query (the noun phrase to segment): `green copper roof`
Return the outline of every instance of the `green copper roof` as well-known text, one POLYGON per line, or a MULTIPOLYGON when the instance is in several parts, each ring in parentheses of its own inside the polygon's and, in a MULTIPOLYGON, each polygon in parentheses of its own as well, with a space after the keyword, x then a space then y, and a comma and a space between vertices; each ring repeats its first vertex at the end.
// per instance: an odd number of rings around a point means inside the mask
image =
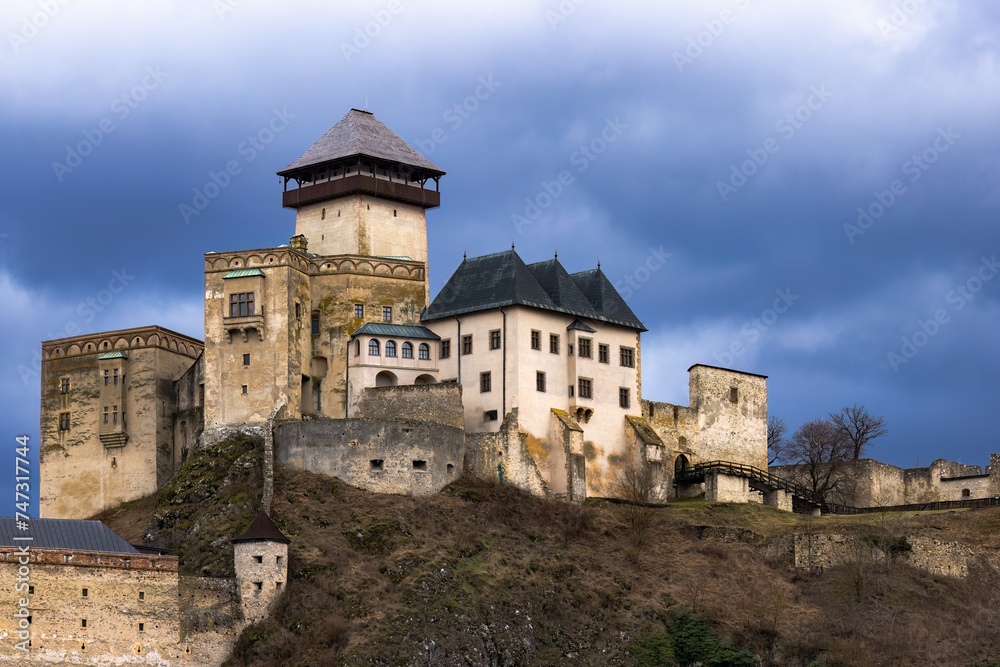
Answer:
POLYGON ((110 352, 101 354, 98 359, 100 360, 115 359, 120 359, 118 358, 126 359, 129 357, 123 352, 119 351, 110 352))
POLYGON ((226 279, 259 276, 263 277, 265 274, 259 269, 255 268, 253 269, 239 269, 231 271, 222 278, 226 279))
POLYGON ((439 340, 440 338, 427 328, 420 326, 403 325, 376 323, 367 323, 352 333, 352 338, 359 335, 378 335, 405 338, 439 340))

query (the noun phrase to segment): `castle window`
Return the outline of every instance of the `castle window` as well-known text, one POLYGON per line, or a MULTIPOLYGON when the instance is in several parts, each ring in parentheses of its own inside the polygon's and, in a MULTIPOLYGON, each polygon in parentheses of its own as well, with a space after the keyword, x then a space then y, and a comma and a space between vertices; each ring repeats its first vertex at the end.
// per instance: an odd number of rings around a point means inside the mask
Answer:
POLYGON ((589 358, 592 356, 591 347, 591 339, 585 338, 580 338, 578 341, 578 356, 581 357, 589 358))
POLYGON ((733 386, 730 390, 729 397, 730 402, 734 403, 738 403, 738 388, 733 386))
POLYGON ((70 389, 70 378, 62 378, 60 382, 60 392, 64 394, 69 393, 70 389))
POLYGON ((395 208, 393 211, 393 216, 396 217, 397 217, 397 211, 395 208))
POLYGON ((550 334, 550 353, 557 354, 559 353, 559 336, 555 334, 550 334))
POLYGON ((141 602, 142 601, 146 598, 145 597, 144 591, 139 591, 138 594, 138 598, 141 602))
POLYGON ((82 628, 86 628, 87 626, 87 619, 82 619, 81 622, 81 626, 82 628))
POLYGON ((573 385, 569 385, 568 388, 568 396, 572 398, 573 396, 574 398, 574 391, 575 389, 573 385))
POLYGON ((491 392, 491 372, 488 371, 480 373, 480 389, 481 393, 491 392))
POLYGON ((427 471, 427 462, 424 460, 412 460, 412 469, 415 471, 427 471))
POLYGON ((230 312, 230 317, 242 317, 249 316, 254 314, 254 292, 248 293, 236 293, 231 295, 230 312))
POLYGON ((301 318, 301 307, 300 303, 296 302, 295 305, 295 316, 296 320, 302 319, 301 318))
POLYGON ((532 330, 530 338, 531 344, 531 349, 536 350, 540 350, 540 331, 536 330, 532 330))
POLYGON ((251 356, 249 353, 245 353, 244 355, 243 353, 243 365, 245 366, 249 366, 250 364, 251 356))
POLYGON ((263 582, 253 582, 256 591, 262 591, 263 586, 263 582))
POLYGON ((59 431, 66 431, 70 429, 70 412, 59 413, 59 431))
POLYGON ((354 304, 354 318, 364 318, 364 304, 354 304))
POLYGON ((634 354, 635 350, 632 348, 624 347, 620 347, 620 365, 624 367, 634 367, 635 363, 634 358, 634 354))
POLYGON ((282 588, 283 584, 283 582, 278 581, 280 582, 275 582, 275 585, 276 589, 280 590, 282 588))
POLYGON ((472 354, 473 348, 473 335, 467 335, 462 337, 462 354, 467 355, 472 354))
POLYGON ((360 339, 355 339, 355 356, 359 356, 360 354, 360 339))
POLYGON ((321 213, 321 220, 325 220, 326 216, 326 209, 324 208, 322 208, 321 213))
POLYGON ((484 422, 494 421, 498 421, 498 410, 490 410, 484 412, 484 422))
POLYGON ((546 373, 539 371, 536 374, 536 390, 539 392, 546 392, 546 373))
POLYGON ((388 306, 382 306, 382 320, 385 322, 392 322, 392 307, 388 306))
POLYGON ((370 339, 368 346, 368 356, 379 356, 380 352, 379 351, 380 346, 377 339, 370 339))
POLYGON ((144 632, 144 623, 138 623, 138 631, 140 632, 144 632))
POLYGON ((567 352, 568 356, 573 356, 574 351, 574 347, 572 344, 568 344, 567 347, 567 352))
POLYGON ((28 589, 28 593, 30 594, 34 594, 34 586, 29 585, 28 589))
POLYGON ((962 489, 962 490, 961 494, 962 498, 970 498, 971 494, 970 489, 962 489))
POLYGON ((402 358, 413 359, 413 346, 411 342, 407 341, 402 344, 401 350, 401 354, 402 358))
POLYGON ((380 471, 384 470, 384 460, 379 459, 370 460, 370 471, 380 471))
MULTIPOLYGON (((82 597, 84 598, 88 597, 88 592, 89 592, 87 588, 83 588, 82 591, 82 597)), ((67 555, 67 561, 69 557, 67 555)))
POLYGON ((118 421, 118 407, 116 404, 112 409, 112 423, 117 425, 118 421))
POLYGON ((580 378, 578 382, 579 386, 579 398, 585 398, 589 399, 592 398, 592 380, 584 378, 580 378))
POLYGON ((320 332, 320 325, 319 312, 314 310, 311 314, 311 335, 318 335, 320 332))
POLYGON ((397 357, 396 348, 396 343, 390 340, 385 343, 385 357, 397 357))
POLYGON ((241 393, 244 394, 248 394, 248 385, 242 385, 241 388, 241 393))
POLYGON ((261 555, 255 555, 254 558, 255 562, 259 563, 263 563, 263 556, 261 555))
POLYGON ((440 358, 445 359, 450 358, 450 339, 446 339, 441 341, 440 346, 440 358))
POLYGON ((107 424, 108 422, 109 424, 109 408, 110 407, 106 406, 103 409, 104 414, 103 415, 103 423, 107 424))
POLYGON ((418 350, 418 356, 420 360, 429 360, 430 356, 429 345, 425 343, 420 343, 418 350))
POLYGON ((276 564, 280 565, 282 562, 283 558, 281 555, 277 555, 276 558, 276 564))
POLYGON ((500 349, 501 345, 501 334, 500 330, 491 330, 490 333, 490 349, 495 350, 500 349))
POLYGON ((116 386, 118 385, 119 377, 119 370, 114 368, 113 373, 113 385, 116 386))
POLYGON ((450 463, 448 464, 447 465, 447 472, 449 475, 454 473, 454 465, 450 463))
POLYGON ((621 408, 630 408, 630 392, 629 388, 619 388, 619 404, 621 408))
POLYGON ((104 382, 105 386, 108 386, 110 382, 110 371, 105 369, 104 374, 104 382))

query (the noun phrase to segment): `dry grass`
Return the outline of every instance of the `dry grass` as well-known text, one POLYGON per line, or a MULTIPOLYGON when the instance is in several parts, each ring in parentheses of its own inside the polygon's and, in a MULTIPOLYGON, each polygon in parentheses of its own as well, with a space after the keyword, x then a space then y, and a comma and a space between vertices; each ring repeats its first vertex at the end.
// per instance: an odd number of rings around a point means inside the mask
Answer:
MULTIPOLYGON (((273 618, 245 632, 229 665, 309 665, 530 664, 633 665, 629 648, 636 639, 664 633, 671 611, 686 611, 711 621, 724 638, 755 651, 763 664, 802 667, 817 659, 828 665, 987 665, 1000 658, 1000 574, 987 565, 976 566, 967 580, 930 575, 887 560, 807 575, 763 557, 760 546, 699 539, 697 526, 731 527, 773 537, 807 529, 817 532, 870 531, 879 516, 806 518, 755 505, 714 505, 688 500, 657 509, 640 560, 630 560, 629 527, 608 503, 597 502, 582 506, 531 497, 515 489, 463 478, 436 496, 421 498, 370 494, 324 476, 279 469, 273 511, 276 522, 291 539, 288 591, 273 618)), ((929 534, 941 539, 992 545, 999 537, 1000 509, 896 518, 877 527, 892 534, 929 534)), ((144 500, 125 511, 106 513, 110 525, 136 528, 150 519, 144 500)))

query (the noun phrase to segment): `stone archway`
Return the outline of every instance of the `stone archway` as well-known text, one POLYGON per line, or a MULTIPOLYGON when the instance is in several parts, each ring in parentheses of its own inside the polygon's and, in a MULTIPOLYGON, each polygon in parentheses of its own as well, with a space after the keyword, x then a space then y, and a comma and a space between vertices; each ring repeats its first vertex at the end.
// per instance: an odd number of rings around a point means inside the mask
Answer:
POLYGON ((377 387, 398 386, 398 378, 394 373, 387 371, 381 371, 376 375, 375 382, 375 386, 377 387))

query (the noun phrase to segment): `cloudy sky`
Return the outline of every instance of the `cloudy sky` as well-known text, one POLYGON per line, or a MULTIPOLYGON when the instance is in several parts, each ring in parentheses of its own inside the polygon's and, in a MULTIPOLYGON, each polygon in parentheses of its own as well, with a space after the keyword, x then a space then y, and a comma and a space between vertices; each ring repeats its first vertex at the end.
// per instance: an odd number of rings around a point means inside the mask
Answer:
POLYGON ((353 107, 365 107, 443 169, 442 206, 427 215, 433 294, 463 258, 515 247, 528 263, 558 256, 570 272, 602 265, 649 329, 643 340, 643 395, 687 405, 687 367, 697 362, 768 374, 770 411, 795 427, 857 401, 888 420, 889 432, 872 451, 875 457, 904 467, 944 457, 982 466, 1000 445, 994 429, 998 384, 1000 161, 999 5, 982 0, 954 3, 932 0, 737 0, 655 3, 566 0, 330 2, 238 0, 5 0, 0 11, 0 126, 5 172, 0 184, 0 383, 3 438, 28 433, 37 445, 40 341, 68 334, 157 324, 202 338, 203 253, 284 244, 294 232, 294 211, 281 209, 279 171, 353 107), (230 160, 241 168, 211 199, 197 199, 230 160), (117 271, 128 284, 118 295, 106 292, 117 271))

